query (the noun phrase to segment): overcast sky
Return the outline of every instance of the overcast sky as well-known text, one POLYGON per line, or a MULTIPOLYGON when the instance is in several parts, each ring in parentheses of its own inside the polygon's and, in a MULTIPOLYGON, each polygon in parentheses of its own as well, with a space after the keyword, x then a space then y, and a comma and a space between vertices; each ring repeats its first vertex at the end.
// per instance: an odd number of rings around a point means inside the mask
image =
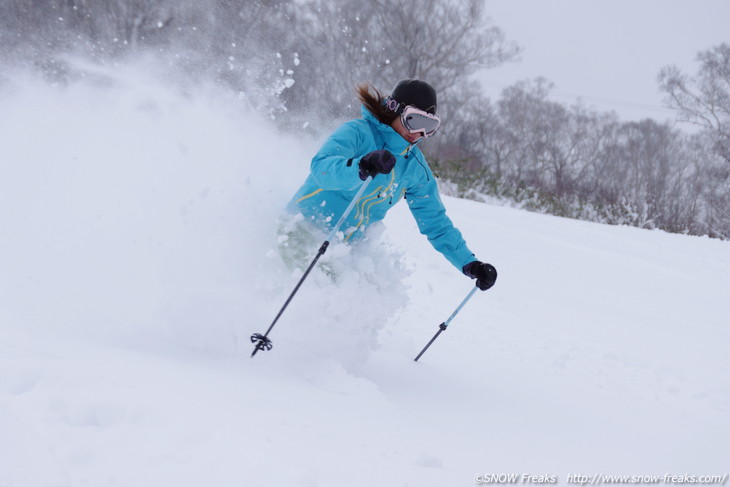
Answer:
POLYGON ((662 95, 658 92, 657 74, 662 67, 673 63, 692 75, 697 71, 696 53, 723 42, 730 43, 730 0, 485 0, 489 17, 504 31, 507 37, 523 46, 522 60, 480 74, 487 94, 495 100, 503 88, 521 80, 543 76, 555 84, 553 100, 569 102, 580 96, 586 104, 602 111, 615 110, 623 120, 636 120, 649 117, 662 120, 675 118, 672 111, 662 107, 662 95))

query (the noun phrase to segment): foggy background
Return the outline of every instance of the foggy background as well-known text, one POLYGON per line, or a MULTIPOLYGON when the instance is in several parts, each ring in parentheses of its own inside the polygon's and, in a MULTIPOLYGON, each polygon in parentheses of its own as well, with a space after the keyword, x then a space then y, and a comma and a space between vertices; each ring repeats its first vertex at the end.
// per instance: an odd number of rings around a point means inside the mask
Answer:
MULTIPOLYGON (((620 52, 636 66, 656 39, 651 32, 656 29, 676 28, 678 39, 702 28, 696 21, 712 12, 712 2, 695 4, 700 16, 687 18, 687 25, 668 25, 657 2, 642 5, 641 15, 570 2, 555 4, 523 4, 524 18, 506 10, 503 3, 477 0, 348 0, 196 1, 183 0, 47 1, 1 0, 0 11, 0 51, 3 65, 0 88, 13 71, 33 72, 60 86, 79 77, 93 77, 94 66, 112 67, 140 61, 172 85, 191 87, 210 80, 237 93, 240 102, 274 120, 281 129, 321 137, 343 120, 360 114, 353 88, 367 81, 386 95, 397 79, 416 76, 433 84, 439 93, 439 113, 445 121, 439 135, 422 145, 447 193, 475 199, 498 198, 523 208, 574 218, 721 238, 730 237, 730 128, 730 45, 721 42, 704 46, 696 53, 695 71, 676 68, 669 54, 652 80, 662 100, 622 97, 602 99, 591 91, 586 73, 599 73, 607 35, 614 37, 612 53, 620 52), (635 49, 621 33, 624 27, 634 30, 650 8, 656 8, 656 22, 644 25, 646 36, 635 49), (550 25, 552 17, 564 19, 546 35, 537 33, 522 46, 518 26, 550 25), (564 55, 572 52, 574 85, 556 85, 550 74, 567 73, 564 55), (617 112, 632 105, 658 111, 656 117, 623 117, 617 112), (509 19, 514 35, 500 25, 500 18, 509 19), (584 39, 592 31, 598 40, 584 39)), ((612 77, 602 75, 606 84, 624 85, 632 80, 631 63, 612 77)), ((710 15, 715 23, 721 15, 710 15)))

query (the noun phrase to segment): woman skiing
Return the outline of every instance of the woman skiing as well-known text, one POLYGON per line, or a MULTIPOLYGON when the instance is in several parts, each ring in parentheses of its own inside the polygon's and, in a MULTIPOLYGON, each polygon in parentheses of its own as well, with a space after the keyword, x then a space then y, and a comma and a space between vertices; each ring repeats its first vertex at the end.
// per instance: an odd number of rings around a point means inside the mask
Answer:
POLYGON ((436 92, 430 84, 417 79, 403 79, 396 84, 389 97, 382 97, 378 91, 366 84, 359 86, 357 92, 362 105, 362 118, 349 121, 338 128, 327 140, 311 161, 311 173, 288 205, 292 213, 300 213, 317 226, 325 230, 332 229, 369 175, 373 178, 343 225, 345 240, 358 239, 368 225, 383 219, 388 210, 402 198, 406 200, 421 233, 425 235, 436 250, 467 276, 474 279, 482 291, 494 286, 497 276, 496 269, 491 265, 477 260, 466 244, 461 234, 446 214, 434 176, 417 144, 425 137, 434 136, 440 125, 440 118, 436 115, 437 101, 436 92))

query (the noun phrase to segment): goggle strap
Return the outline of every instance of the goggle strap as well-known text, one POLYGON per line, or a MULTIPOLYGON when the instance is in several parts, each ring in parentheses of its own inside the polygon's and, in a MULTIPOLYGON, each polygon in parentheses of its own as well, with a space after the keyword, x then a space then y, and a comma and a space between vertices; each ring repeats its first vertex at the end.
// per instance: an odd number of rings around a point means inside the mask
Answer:
POLYGON ((401 114, 403 111, 405 107, 405 105, 404 105, 392 98, 392 97, 388 96, 385 101, 386 106, 389 110, 394 112, 397 114, 401 114))

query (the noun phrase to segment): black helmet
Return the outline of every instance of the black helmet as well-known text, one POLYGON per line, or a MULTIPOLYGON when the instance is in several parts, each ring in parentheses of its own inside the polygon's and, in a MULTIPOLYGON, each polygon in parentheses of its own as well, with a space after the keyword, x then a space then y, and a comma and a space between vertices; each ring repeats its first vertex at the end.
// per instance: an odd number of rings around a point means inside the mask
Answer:
POLYGON ((429 84, 423 81, 415 79, 402 79, 396 83, 389 97, 399 103, 394 111, 400 113, 405 106, 411 105, 429 113, 435 114, 437 106, 437 98, 435 89, 429 84))

